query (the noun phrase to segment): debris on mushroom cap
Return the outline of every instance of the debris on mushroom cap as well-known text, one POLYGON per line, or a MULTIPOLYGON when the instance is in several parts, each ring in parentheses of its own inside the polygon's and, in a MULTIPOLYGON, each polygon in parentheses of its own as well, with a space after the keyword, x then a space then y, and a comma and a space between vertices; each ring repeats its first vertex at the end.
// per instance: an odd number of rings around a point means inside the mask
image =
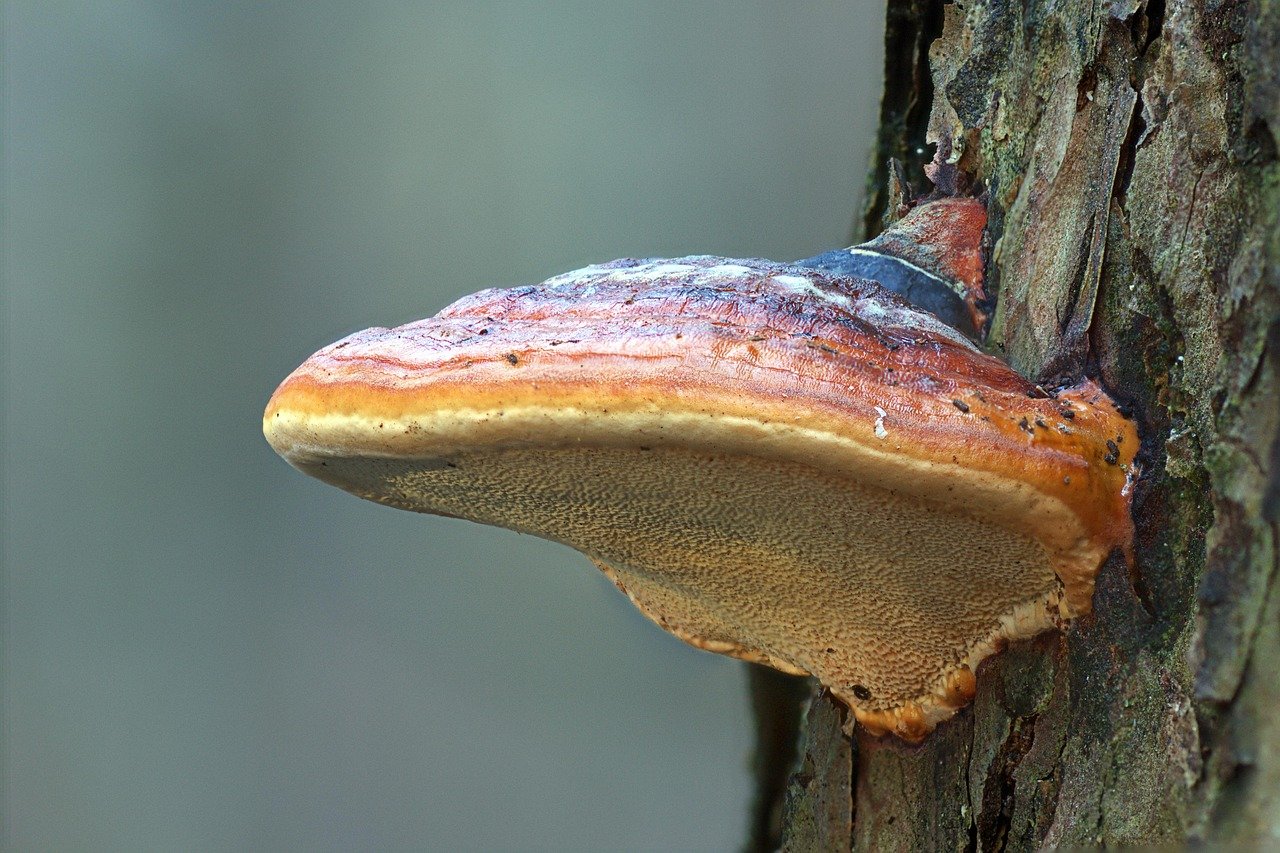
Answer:
POLYGON ((694 646, 818 677, 870 730, 917 740, 972 698, 976 665, 1007 639, 1029 636, 1089 610, 1094 575, 1110 551, 1130 546, 1129 487, 1138 442, 1134 429, 1096 385, 1087 382, 1051 398, 948 327, 874 284, 772 262, 699 257, 657 261, 622 260, 558 276, 539 286, 477 292, 423 322, 359 332, 316 353, 283 382, 267 406, 263 427, 272 446, 295 467, 363 497, 397 507, 499 525, 567 543, 590 557, 651 620, 694 646))

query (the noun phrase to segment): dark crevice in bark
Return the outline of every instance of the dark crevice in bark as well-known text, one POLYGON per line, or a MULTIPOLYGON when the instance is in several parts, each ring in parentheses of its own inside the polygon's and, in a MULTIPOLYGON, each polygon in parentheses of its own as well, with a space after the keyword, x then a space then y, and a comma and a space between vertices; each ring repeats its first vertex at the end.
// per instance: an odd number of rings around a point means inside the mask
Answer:
MULTIPOLYGON (((1085 306, 1079 304, 1081 295, 1085 288, 1086 278, 1090 272, 1089 258, 1092 248, 1088 242, 1082 242, 1078 249, 1078 257, 1075 267, 1075 272, 1065 291, 1065 303, 1073 308, 1058 319, 1059 334, 1066 343, 1064 349, 1072 348, 1073 327, 1077 325, 1077 317, 1086 310, 1085 306)), ((1041 383, 1056 387, 1072 384, 1073 378, 1071 369, 1054 368, 1049 374, 1041 377, 1041 383)), ((1099 214, 1095 212, 1088 220, 1089 230, 1093 228, 1095 217, 1099 214)))
POLYGON ((1134 34, 1138 37, 1134 40, 1139 44, 1140 54, 1144 54, 1151 45, 1162 33, 1166 8, 1166 0, 1149 0, 1144 9, 1140 11, 1138 16, 1145 22, 1144 32, 1134 34))
POLYGON ((1127 568, 1130 586, 1133 592, 1136 601, 1148 618, 1153 620, 1158 617, 1152 599, 1150 588, 1146 581, 1140 565, 1135 561, 1127 563, 1127 568))
POLYGON ((1037 714, 1026 717, 1017 717, 1013 719, 1009 734, 1001 746, 987 772, 987 777, 983 789, 981 807, 976 825, 978 843, 983 851, 1004 851, 1008 839, 1013 815, 1017 784, 1014 774, 1033 744, 1037 714))
MULTIPOLYGON (((1127 218, 1127 197, 1137 160, 1137 149, 1145 133, 1146 126, 1143 116, 1143 79, 1129 81, 1136 95, 1124 139, 1120 146, 1108 215, 1116 218, 1120 233, 1118 242, 1128 243, 1128 236, 1122 225, 1127 218)), ((1143 473, 1137 485, 1142 495, 1135 495, 1133 506, 1136 519, 1140 518, 1146 495, 1152 482, 1152 456, 1163 451, 1152 442, 1152 432, 1146 416, 1149 407, 1137 404, 1136 400, 1123 400, 1125 392, 1113 389, 1114 382, 1107 381, 1108 388, 1139 421, 1139 435, 1145 437, 1136 464, 1143 473)), ((1151 590, 1147 582, 1141 561, 1134 559, 1127 562, 1129 582, 1135 598, 1148 618, 1156 619, 1156 612, 1151 590)), ((1146 20, 1149 28, 1154 27, 1154 36, 1150 30, 1145 34, 1134 33, 1136 55, 1141 56, 1158 33, 1163 19, 1163 2, 1157 10, 1138 10, 1134 17, 1146 20)), ((1089 330, 1089 374, 1100 375, 1100 366, 1094 329, 1089 330)), ((1107 299, 1106 289, 1115 285, 1108 276, 1103 276, 1099 283, 1097 300, 1107 299)), ((1142 69, 1138 75, 1145 75, 1149 69, 1142 69)), ((1110 242, 1112 228, 1106 231, 1110 242)))
POLYGON ((888 3, 886 19, 884 86, 880 110, 880 121, 872 170, 868 178, 861 228, 861 239, 869 239, 881 232, 886 214, 891 213, 890 184, 890 160, 895 159, 903 164, 906 175, 917 181, 923 174, 923 167, 933 158, 924 139, 933 98, 933 85, 928 62, 928 47, 942 32, 942 2, 938 0, 907 0, 888 3))
POLYGON ((1135 164, 1137 148, 1146 130, 1146 125, 1143 115, 1142 81, 1134 81, 1134 87, 1137 97, 1126 136, 1122 144, 1112 196, 1122 213, 1125 211, 1126 202, 1135 164))

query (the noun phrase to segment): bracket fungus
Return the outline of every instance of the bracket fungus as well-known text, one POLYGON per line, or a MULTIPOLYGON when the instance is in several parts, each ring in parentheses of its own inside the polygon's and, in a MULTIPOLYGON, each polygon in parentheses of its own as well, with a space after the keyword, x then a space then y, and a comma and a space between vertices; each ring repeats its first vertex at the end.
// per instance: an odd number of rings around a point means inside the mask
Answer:
MULTIPOLYGON (((697 256, 666 260, 620 260, 560 275, 540 285, 476 292, 419 323, 361 331, 315 353, 282 383, 265 410, 264 431, 274 449, 301 471, 383 505, 494 524, 565 543, 589 556, 652 621, 694 646, 817 678, 870 730, 916 741, 973 697, 976 665, 1006 640, 1030 636, 1089 610, 1094 576, 1110 551, 1130 545, 1129 493, 1138 443, 1135 429, 1090 380, 1054 395, 1045 393, 950 326, 873 281, 850 276, 837 255, 894 254, 891 235, 876 245, 840 250, 797 264, 697 256)), ((934 238, 904 265, 946 284, 978 324, 981 268, 934 238)), ((923 215, 897 228, 920 227, 923 215)))

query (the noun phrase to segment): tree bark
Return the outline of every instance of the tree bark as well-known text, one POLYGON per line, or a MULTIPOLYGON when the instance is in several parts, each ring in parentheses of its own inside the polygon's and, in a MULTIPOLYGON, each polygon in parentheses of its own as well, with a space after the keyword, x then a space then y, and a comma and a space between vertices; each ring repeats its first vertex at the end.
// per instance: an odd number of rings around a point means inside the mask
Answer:
POLYGON ((892 205, 890 157, 916 176, 937 143, 986 189, 991 240, 986 282, 997 301, 987 347, 1046 387, 1097 377, 1138 420, 1143 474, 1133 496, 1137 538, 1133 566, 1116 554, 1100 571, 1092 614, 1074 621, 1066 632, 1016 644, 981 666, 974 703, 916 747, 857 731, 852 742, 840 734, 844 711, 819 695, 808 715, 801 770, 793 777, 783 817, 783 849, 1033 849, 1048 845, 1143 844, 1192 840, 1280 845, 1280 584, 1276 553, 1280 496, 1280 100, 1280 0, 1229 2, 1137 0, 1072 4, 984 0, 951 6, 930 0, 890 1, 881 133, 865 223, 872 232, 892 205))

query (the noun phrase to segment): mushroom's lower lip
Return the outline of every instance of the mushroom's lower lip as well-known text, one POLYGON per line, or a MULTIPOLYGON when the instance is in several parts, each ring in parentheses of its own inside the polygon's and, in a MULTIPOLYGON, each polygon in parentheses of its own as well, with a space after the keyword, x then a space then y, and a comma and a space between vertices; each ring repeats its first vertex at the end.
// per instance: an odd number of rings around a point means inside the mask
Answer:
MULTIPOLYGON (((1042 545, 1007 529, 810 465, 691 446, 677 439, 636 446, 482 447, 430 454, 388 455, 385 446, 333 453, 296 449, 288 461, 313 476, 381 504, 497 525, 565 543, 593 559, 648 617, 694 646, 818 677, 871 725, 919 735, 968 699, 955 691, 956 666, 969 672, 1000 638, 1029 636, 1053 624, 1059 585, 1042 545), (978 566, 963 558, 979 541, 987 560, 978 566)), ((317 446, 325 440, 312 423, 310 436, 317 446)))

